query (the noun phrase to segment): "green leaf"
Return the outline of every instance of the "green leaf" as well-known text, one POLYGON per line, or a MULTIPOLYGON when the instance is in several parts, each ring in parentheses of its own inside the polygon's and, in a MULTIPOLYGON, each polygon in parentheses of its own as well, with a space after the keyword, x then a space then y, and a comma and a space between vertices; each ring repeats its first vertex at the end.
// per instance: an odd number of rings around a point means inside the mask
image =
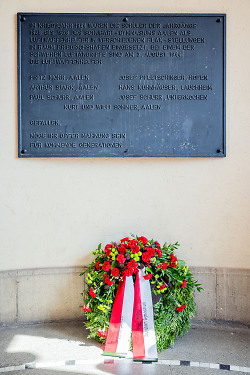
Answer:
POLYGON ((185 262, 183 260, 179 260, 178 258, 178 266, 180 267, 184 267, 185 266, 185 262))

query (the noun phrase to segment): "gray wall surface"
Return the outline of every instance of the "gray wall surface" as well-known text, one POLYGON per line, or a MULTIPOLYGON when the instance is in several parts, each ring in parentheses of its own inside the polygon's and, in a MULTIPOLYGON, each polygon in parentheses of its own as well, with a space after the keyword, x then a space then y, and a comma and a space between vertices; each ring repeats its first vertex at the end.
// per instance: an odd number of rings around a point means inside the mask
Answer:
MULTIPOLYGON (((83 303, 81 293, 84 287, 84 278, 79 276, 82 267, 70 267, 65 268, 33 269, 9 271, 0 272, 0 324, 5 324, 29 322, 71 320, 83 318, 83 312, 79 306, 83 303)), ((197 308, 197 319, 208 320, 222 320, 240 322, 250 325, 250 270, 241 269, 207 268, 203 267, 199 268, 193 267, 191 270, 196 278, 202 285, 204 289, 201 293, 197 293, 195 297, 197 308)))

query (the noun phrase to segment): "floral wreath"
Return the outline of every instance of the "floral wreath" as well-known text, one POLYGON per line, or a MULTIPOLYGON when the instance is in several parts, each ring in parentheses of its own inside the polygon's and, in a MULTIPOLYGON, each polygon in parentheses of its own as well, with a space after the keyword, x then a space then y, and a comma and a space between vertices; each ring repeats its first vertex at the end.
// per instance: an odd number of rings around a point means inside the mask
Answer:
POLYGON ((89 338, 94 338, 100 342, 105 343, 113 305, 119 282, 126 276, 133 276, 133 280, 140 269, 145 268, 145 279, 150 281, 154 308, 154 320, 157 348, 159 352, 166 349, 171 345, 173 345, 177 337, 182 337, 187 332, 190 327, 190 320, 196 313, 194 298, 195 289, 200 292, 203 288, 194 279, 192 274, 183 260, 177 259, 175 252, 180 243, 160 245, 156 240, 149 240, 143 236, 134 236, 124 238, 117 242, 107 244, 103 251, 100 243, 97 249, 91 253, 96 256, 90 265, 82 267, 84 271, 80 275, 86 275, 86 287, 82 294, 84 298, 84 303, 81 307, 85 313, 87 320, 85 324, 90 331, 89 338))

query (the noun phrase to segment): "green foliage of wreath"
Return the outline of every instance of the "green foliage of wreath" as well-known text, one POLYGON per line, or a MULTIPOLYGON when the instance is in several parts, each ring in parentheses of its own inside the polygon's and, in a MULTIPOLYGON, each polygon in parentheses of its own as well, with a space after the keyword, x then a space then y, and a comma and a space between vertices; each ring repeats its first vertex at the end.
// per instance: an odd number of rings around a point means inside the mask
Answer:
POLYGON ((196 289, 199 293, 203 288, 197 282, 183 260, 177 259, 175 251, 179 246, 179 242, 167 245, 166 243, 161 247, 157 241, 132 235, 130 238, 126 237, 118 243, 107 244, 103 251, 100 244, 96 250, 91 253, 96 256, 90 265, 82 267, 83 271, 80 276, 85 275, 86 287, 82 294, 85 303, 81 306, 86 315, 87 320, 85 324, 90 331, 88 338, 93 338, 102 343, 105 343, 115 297, 119 282, 125 276, 133 276, 134 281, 139 268, 145 268, 146 277, 150 281, 154 306, 154 319, 157 347, 158 352, 167 349, 170 345, 174 345, 176 338, 181 337, 189 330, 191 318, 196 314, 194 298, 194 293, 196 289))

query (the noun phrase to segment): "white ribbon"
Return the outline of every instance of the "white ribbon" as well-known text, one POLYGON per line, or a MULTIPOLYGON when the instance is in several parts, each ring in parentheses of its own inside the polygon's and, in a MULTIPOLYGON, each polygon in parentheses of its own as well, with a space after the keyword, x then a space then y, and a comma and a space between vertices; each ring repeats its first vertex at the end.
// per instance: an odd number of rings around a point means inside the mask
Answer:
POLYGON ((136 276, 135 287, 133 284, 132 276, 126 277, 119 284, 116 297, 114 302, 104 354, 104 355, 117 356, 124 356, 128 353, 132 327, 133 356, 135 361, 158 361, 155 332, 154 327, 154 320, 152 298, 149 280, 145 280, 143 276, 145 276, 145 270, 139 270, 136 276))

